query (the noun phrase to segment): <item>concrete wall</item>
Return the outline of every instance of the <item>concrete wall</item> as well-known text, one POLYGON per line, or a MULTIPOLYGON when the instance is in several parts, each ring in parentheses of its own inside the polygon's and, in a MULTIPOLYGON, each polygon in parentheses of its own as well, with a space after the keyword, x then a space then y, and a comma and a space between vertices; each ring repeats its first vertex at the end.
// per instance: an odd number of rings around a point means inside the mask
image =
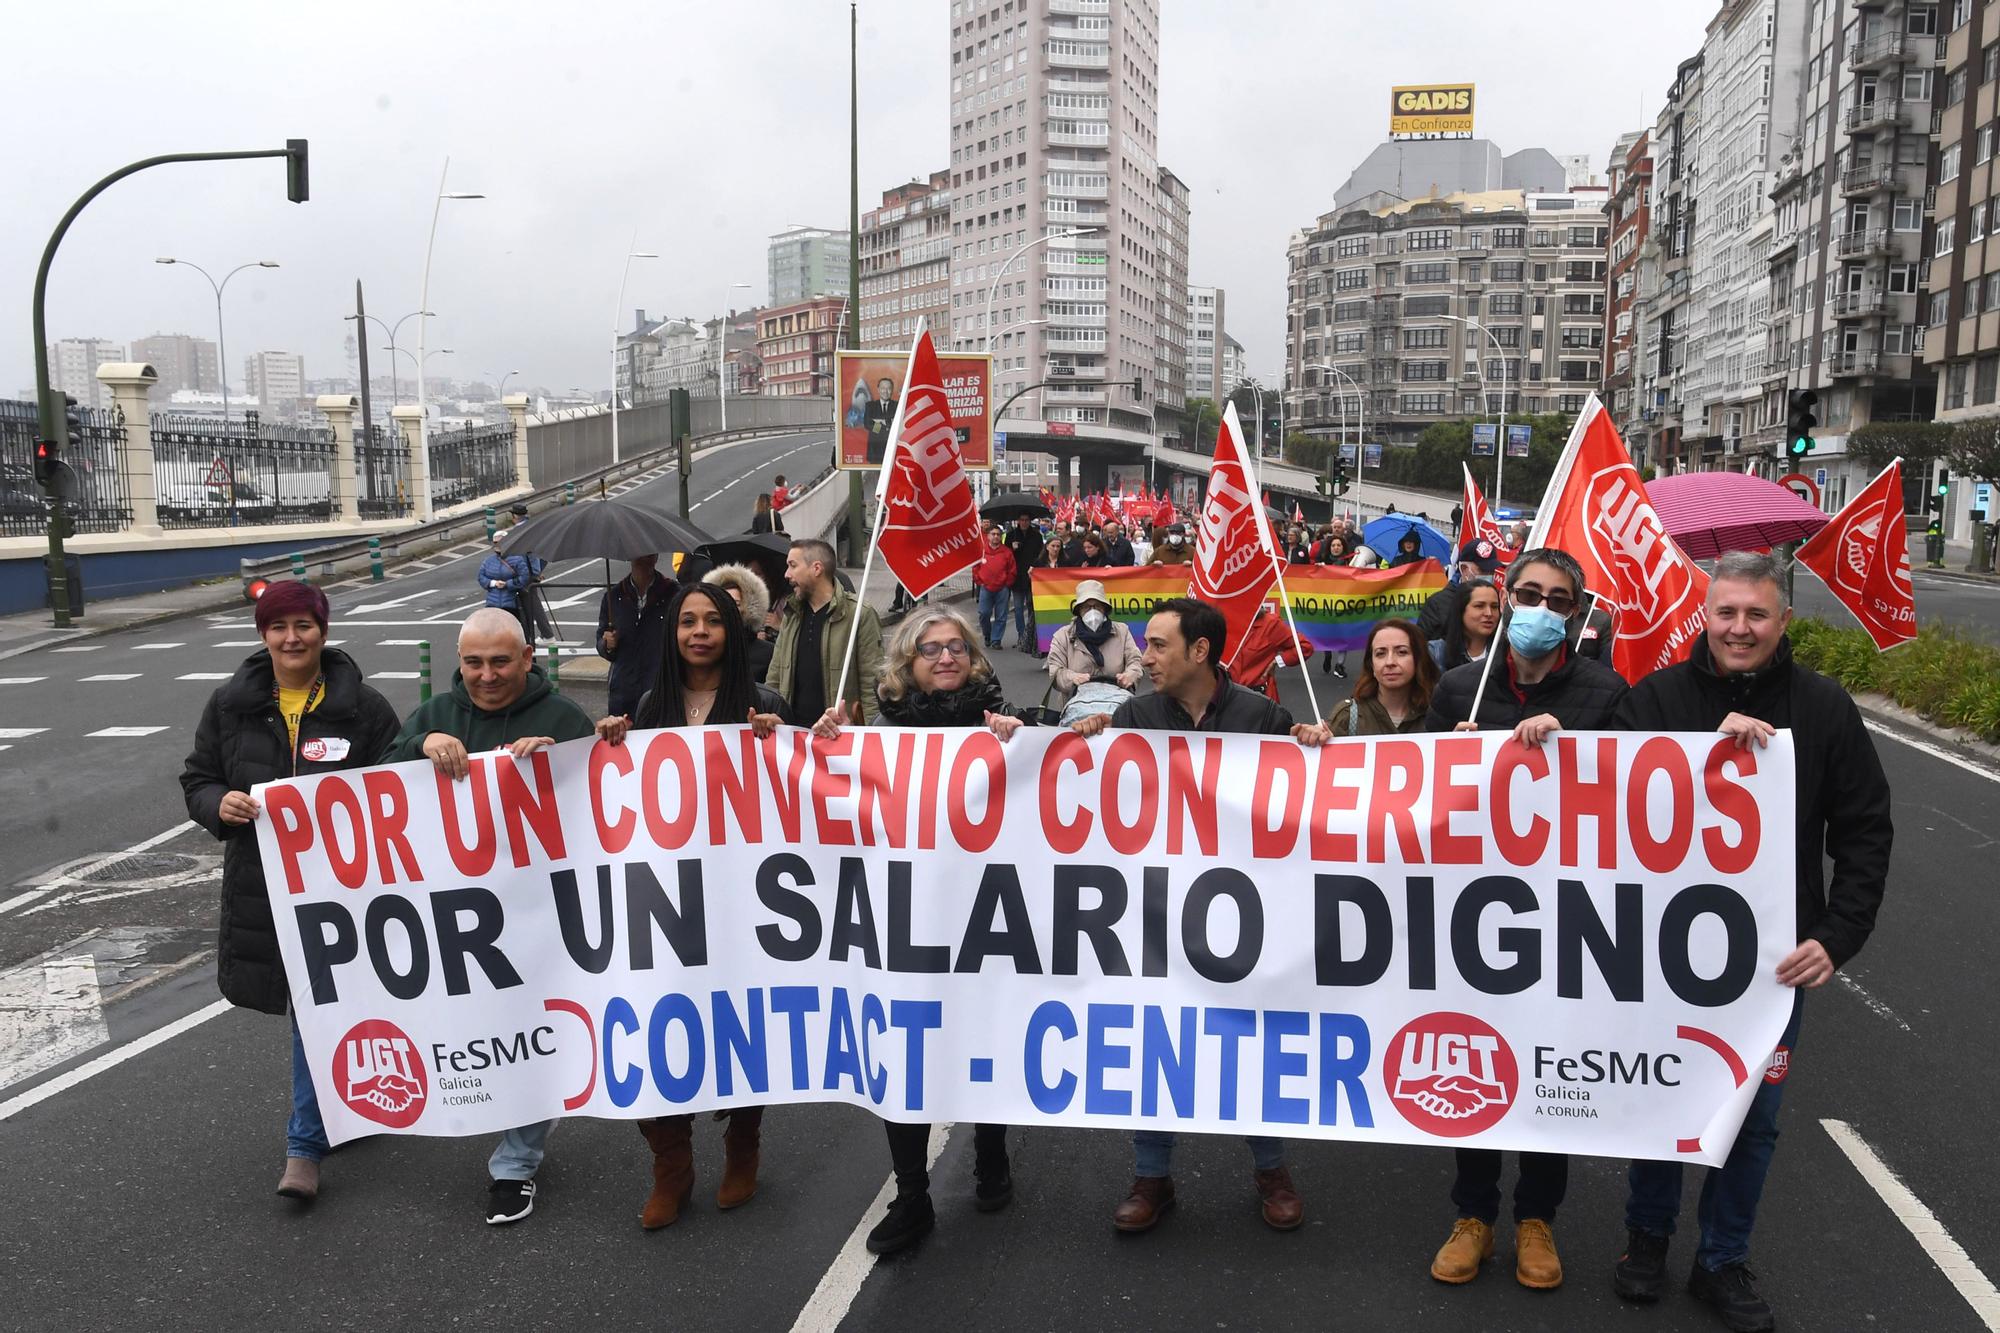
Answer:
MULTIPOLYGON (((86 602, 153 591, 214 579, 236 579, 240 561, 309 551, 334 539, 322 538, 317 541, 283 540, 226 545, 163 547, 136 550, 73 554, 80 562, 86 602)), ((47 605, 44 557, 0 559, 0 615, 28 611, 47 605)))
MULTIPOLYGON (((611 424, 608 406, 529 420, 528 428, 529 480, 534 487, 544 487, 611 464, 611 424)), ((752 397, 731 398, 727 406, 728 426, 733 430, 789 425, 833 428, 833 406, 830 398, 752 397)), ((622 409, 619 414, 619 452, 622 459, 665 447, 671 443, 669 407, 663 402, 622 409)), ((692 432, 696 437, 717 433, 721 428, 722 405, 714 398, 691 399, 692 432)))

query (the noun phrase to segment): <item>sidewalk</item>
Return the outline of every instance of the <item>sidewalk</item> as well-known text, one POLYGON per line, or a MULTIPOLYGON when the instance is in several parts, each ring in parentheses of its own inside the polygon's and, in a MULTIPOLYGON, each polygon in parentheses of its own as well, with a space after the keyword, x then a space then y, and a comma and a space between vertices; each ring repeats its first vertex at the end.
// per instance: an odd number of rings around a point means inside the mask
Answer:
POLYGON ((55 629, 52 610, 45 608, 0 616, 0 659, 51 644, 62 644, 106 635, 188 615, 245 608, 241 579, 230 578, 122 598, 87 601, 84 615, 74 620, 68 629, 55 629))
POLYGON ((1946 542, 1943 568, 1931 568, 1927 563, 1926 537, 1922 529, 1913 529, 1909 535, 1909 562, 1912 572, 1924 572, 1936 576, 1989 585, 2000 585, 2000 573, 1975 573, 1968 568, 1972 561, 1972 549, 1970 543, 1946 542))

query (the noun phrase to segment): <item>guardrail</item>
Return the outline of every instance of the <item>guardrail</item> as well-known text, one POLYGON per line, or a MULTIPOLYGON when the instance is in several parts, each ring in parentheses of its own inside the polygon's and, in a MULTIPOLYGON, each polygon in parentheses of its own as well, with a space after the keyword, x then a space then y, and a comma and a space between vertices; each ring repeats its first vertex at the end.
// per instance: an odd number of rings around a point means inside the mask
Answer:
MULTIPOLYGON (((399 558, 406 552, 445 546, 473 532, 484 533, 485 506, 475 506, 463 512, 385 534, 366 534, 319 546, 297 557, 291 554, 239 562, 243 580, 293 576, 300 559, 313 576, 321 579, 368 568, 371 556, 399 558)), ((525 504, 532 510, 562 503, 567 488, 585 489, 647 471, 677 457, 677 448, 669 446, 596 469, 515 498, 510 503, 525 504)), ((696 454, 737 440, 801 432, 798 425, 757 426, 701 438, 693 442, 696 454)))

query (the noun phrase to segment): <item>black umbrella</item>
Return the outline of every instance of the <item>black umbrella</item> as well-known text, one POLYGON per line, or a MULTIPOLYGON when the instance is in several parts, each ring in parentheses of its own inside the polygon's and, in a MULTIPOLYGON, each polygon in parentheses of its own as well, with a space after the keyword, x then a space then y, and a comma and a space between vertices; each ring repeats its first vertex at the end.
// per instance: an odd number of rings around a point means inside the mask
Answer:
POLYGON ((618 499, 602 499, 555 507, 521 522, 508 531, 500 547, 503 554, 529 554, 546 559, 600 558, 630 560, 644 555, 694 551, 712 540, 708 533, 678 516, 635 502, 618 499))
MULTIPOLYGON (((742 564, 755 568, 781 596, 785 588, 785 567, 793 538, 781 532, 774 533, 746 534, 710 541, 697 548, 693 554, 710 562, 711 568, 729 564, 742 564)), ((834 574, 839 586, 853 592, 853 582, 837 568, 834 574)))
POLYGON ((1001 522, 1007 522, 1024 515, 1031 518, 1052 516, 1052 510, 1036 496, 1024 494, 1009 494, 996 497, 988 501, 981 511, 982 517, 1001 522))

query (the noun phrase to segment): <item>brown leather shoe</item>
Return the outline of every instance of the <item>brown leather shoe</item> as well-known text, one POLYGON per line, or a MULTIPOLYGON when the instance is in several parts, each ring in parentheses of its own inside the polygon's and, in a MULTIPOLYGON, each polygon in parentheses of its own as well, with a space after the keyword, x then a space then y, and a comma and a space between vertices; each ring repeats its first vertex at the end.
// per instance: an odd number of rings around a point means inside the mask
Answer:
POLYGON ((1483 1261, 1492 1255, 1494 1247, 1492 1226, 1476 1218, 1462 1217, 1455 1222, 1451 1235, 1435 1256, 1430 1271, 1432 1277, 1441 1282, 1456 1285, 1469 1283, 1479 1275, 1483 1261))
POLYGON ((717 1208, 727 1211, 746 1203, 756 1194, 760 1156, 760 1130, 764 1107, 734 1108, 726 1114, 728 1125, 724 1135, 724 1170, 717 1194, 717 1208))
POLYGON ((300 1157, 287 1157, 285 1166, 276 1190, 276 1194, 306 1203, 314 1202, 318 1192, 320 1176, 320 1166, 318 1162, 300 1157))
POLYGON ((692 1164, 692 1125, 690 1116, 678 1115, 636 1122, 653 1152, 653 1187, 642 1208, 641 1223, 644 1230, 656 1230, 674 1224, 691 1197, 694 1180, 692 1164))
POLYGON ((1268 1226, 1281 1231, 1296 1229, 1303 1223, 1303 1203, 1294 1186, 1287 1167, 1281 1166, 1268 1170, 1254 1171, 1254 1181, 1262 1200, 1262 1218, 1268 1226))
POLYGON ((1114 1228, 1122 1232, 1137 1233, 1149 1231, 1174 1204, 1175 1194, 1171 1177, 1137 1177, 1134 1182, 1131 1192, 1114 1210, 1114 1228))
POLYGON ((1522 1286, 1538 1290, 1548 1290, 1560 1287, 1563 1281, 1563 1271, 1549 1222, 1537 1219, 1526 1219, 1516 1223, 1517 1280, 1522 1286))

